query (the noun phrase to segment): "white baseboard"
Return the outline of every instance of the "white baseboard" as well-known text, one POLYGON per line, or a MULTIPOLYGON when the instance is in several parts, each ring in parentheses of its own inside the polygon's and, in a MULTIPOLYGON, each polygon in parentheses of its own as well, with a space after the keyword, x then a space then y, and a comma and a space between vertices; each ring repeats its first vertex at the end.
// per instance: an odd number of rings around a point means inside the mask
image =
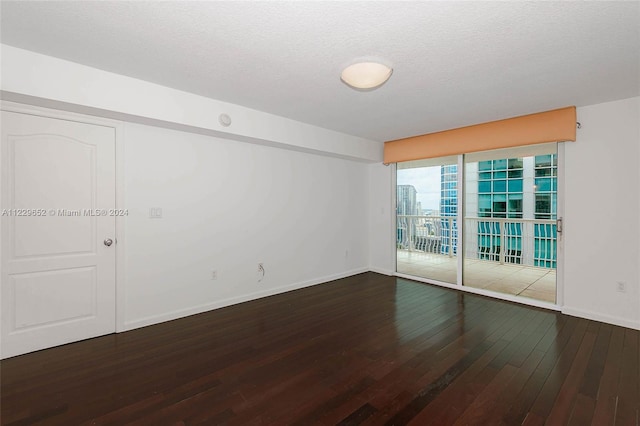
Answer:
POLYGON ((568 307, 562 307, 562 313, 568 315, 596 321, 602 322, 633 329, 640 330, 640 322, 612 316, 607 315, 596 312, 568 307))
POLYGON ((340 273, 278 287, 213 302, 194 306, 157 315, 147 317, 127 322, 125 322, 123 331, 127 331, 193 315, 232 305, 303 288, 312 286, 370 271, 369 268, 364 267, 347 271, 340 273))
POLYGON ((559 311, 564 314, 590 320, 592 320, 638 330, 640 330, 640 322, 633 321, 622 318, 606 315, 595 312, 567 307, 562 307, 548 303, 518 297, 470 287, 460 287, 456 285, 421 278, 399 273, 394 274, 399 277, 427 283, 465 292, 491 297, 495 299, 507 301, 545 309, 559 311))
MULTIPOLYGON (((236 304, 316 285, 366 272, 372 272, 390 276, 397 276, 460 290, 457 286, 436 282, 431 282, 400 274, 385 269, 370 267, 363 267, 335 274, 270 289, 199 305, 162 314, 147 317, 128 322, 125 322, 123 331, 131 330, 217 309, 236 304)), ((602 322, 633 329, 640 330, 640 322, 607 315, 596 312, 568 307, 558 307, 545 304, 533 304, 536 306, 554 310, 560 309, 563 314, 602 322)), ((476 289, 465 288, 468 292, 491 296, 496 296, 476 289)), ((522 303, 517 298, 507 300, 522 303)))
POLYGON ((370 267, 369 266, 368 271, 385 275, 390 276, 392 276, 396 273, 392 270, 390 270, 379 268, 374 267, 370 267))

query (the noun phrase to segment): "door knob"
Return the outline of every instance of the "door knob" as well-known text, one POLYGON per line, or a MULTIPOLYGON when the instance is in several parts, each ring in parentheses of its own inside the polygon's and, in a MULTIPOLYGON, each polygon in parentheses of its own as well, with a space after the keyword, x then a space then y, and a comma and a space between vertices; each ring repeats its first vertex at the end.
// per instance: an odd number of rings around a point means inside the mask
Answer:
POLYGON ((112 245, 113 241, 112 239, 108 238, 104 240, 104 245, 108 247, 112 245))

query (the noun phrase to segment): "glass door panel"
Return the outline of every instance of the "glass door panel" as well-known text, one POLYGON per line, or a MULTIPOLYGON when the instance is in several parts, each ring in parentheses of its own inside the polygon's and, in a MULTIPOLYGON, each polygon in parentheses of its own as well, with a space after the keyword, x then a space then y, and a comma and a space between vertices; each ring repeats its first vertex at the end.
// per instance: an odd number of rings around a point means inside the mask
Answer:
POLYGON ((399 163, 397 171, 396 216, 397 220, 396 235, 397 272, 441 282, 453 284, 457 284, 458 210, 458 172, 457 157, 442 158, 399 163))
POLYGON ((463 285, 552 303, 556 303, 557 215, 557 143, 485 152, 464 155, 464 238, 463 285))

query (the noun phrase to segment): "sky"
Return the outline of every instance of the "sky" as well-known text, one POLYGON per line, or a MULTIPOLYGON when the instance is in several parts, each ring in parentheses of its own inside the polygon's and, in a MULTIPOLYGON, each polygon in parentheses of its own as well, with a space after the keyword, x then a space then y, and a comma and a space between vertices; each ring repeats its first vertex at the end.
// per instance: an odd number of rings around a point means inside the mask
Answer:
POLYGON ((440 166, 429 167, 397 170, 397 185, 413 185, 417 191, 417 201, 421 202, 422 208, 427 209, 439 210, 440 196, 440 166))

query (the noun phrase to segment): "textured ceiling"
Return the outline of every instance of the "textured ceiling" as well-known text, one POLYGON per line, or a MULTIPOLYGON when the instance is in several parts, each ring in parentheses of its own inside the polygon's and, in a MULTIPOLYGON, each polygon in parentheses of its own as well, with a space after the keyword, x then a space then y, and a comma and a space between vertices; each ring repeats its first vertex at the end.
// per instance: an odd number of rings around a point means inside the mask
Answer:
POLYGON ((334 130, 379 141, 388 140, 571 105, 581 106, 640 95, 640 2, 180 2, 1 2, 1 39, 2 43, 302 121, 334 130), (380 89, 369 92, 356 92, 339 81, 341 69, 359 57, 380 58, 395 68, 391 79, 380 89))

